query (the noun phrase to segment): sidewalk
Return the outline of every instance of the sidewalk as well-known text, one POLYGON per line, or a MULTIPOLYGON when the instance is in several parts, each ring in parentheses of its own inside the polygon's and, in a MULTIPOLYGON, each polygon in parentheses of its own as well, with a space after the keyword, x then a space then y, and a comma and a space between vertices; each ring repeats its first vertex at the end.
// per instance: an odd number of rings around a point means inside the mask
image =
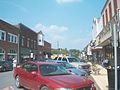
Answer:
POLYGON ((107 71, 106 69, 99 65, 96 66, 99 68, 100 68, 100 70, 99 74, 92 73, 91 76, 96 83, 99 89, 102 90, 108 90, 108 84, 107 71))

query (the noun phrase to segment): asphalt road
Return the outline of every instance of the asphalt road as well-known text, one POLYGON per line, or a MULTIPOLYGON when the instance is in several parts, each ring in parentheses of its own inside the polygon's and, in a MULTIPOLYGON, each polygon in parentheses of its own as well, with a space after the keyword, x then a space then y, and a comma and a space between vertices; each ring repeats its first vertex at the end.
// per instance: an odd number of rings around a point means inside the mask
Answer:
POLYGON ((6 72, 0 72, 0 90, 6 88, 7 87, 11 87, 15 89, 13 90, 25 90, 22 88, 19 89, 15 87, 15 85, 13 75, 13 71, 8 71, 6 72))

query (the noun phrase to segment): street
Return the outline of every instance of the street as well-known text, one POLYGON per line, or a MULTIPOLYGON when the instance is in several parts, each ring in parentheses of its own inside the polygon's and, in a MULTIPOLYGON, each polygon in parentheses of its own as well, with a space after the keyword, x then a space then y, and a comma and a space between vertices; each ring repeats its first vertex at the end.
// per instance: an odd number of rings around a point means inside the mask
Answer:
POLYGON ((0 90, 4 88, 12 86, 14 89, 15 90, 25 90, 23 88, 19 89, 15 87, 13 75, 13 71, 8 71, 6 72, 0 72, 0 90))

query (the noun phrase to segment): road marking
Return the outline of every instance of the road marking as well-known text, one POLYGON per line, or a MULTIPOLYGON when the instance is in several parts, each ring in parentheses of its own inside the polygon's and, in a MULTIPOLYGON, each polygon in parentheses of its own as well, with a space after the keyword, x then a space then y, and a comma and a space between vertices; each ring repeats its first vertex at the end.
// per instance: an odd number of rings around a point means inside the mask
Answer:
POLYGON ((1 90, 15 90, 12 86, 8 86, 10 87, 7 87, 1 90))

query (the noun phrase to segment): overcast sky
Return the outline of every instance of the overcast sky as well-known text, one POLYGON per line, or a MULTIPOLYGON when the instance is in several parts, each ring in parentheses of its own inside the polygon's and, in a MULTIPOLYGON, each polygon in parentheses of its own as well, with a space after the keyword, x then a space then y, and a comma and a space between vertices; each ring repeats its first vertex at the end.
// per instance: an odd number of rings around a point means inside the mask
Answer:
POLYGON ((7 21, 8 23, 15 24, 22 23, 32 29, 37 32, 41 30, 44 33, 45 37, 44 37, 46 41, 50 42, 52 44, 52 48, 58 48, 58 43, 59 41, 59 46, 60 48, 77 49, 81 50, 89 43, 92 38, 92 22, 94 17, 100 17, 102 9, 104 5, 106 0, 0 0, 0 18, 3 20, 7 21))

